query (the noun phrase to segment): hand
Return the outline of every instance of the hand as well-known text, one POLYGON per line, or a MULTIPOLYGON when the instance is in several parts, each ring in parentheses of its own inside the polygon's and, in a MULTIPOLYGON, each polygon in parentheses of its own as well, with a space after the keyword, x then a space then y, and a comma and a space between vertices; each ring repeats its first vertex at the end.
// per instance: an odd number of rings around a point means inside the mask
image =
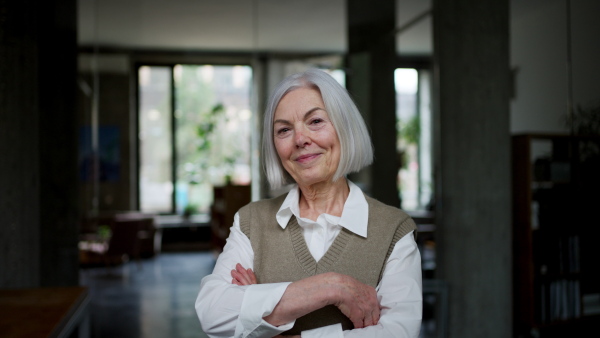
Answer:
POLYGON ((336 274, 338 280, 336 284, 338 288, 338 301, 334 303, 341 311, 345 315, 353 322, 355 328, 362 328, 377 324, 380 317, 380 306, 377 298, 377 294, 374 288, 360 282, 349 276, 341 274, 336 274))
POLYGON ((236 264, 236 269, 231 271, 232 280, 232 284, 240 285, 240 286, 244 285, 248 285, 257 284, 257 280, 255 275, 252 269, 245 269, 240 263, 236 264))

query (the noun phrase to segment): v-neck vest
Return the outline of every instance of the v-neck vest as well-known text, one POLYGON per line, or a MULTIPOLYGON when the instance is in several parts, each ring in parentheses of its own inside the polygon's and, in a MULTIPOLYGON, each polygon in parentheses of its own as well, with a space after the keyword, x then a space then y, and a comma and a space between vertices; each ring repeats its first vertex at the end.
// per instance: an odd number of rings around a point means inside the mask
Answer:
MULTIPOLYGON (((293 282, 325 272, 336 272, 350 276, 365 284, 376 287, 381 278, 387 261, 397 241, 414 229, 416 236, 416 226, 412 219, 401 210, 384 204, 367 196, 369 210, 367 239, 355 234, 343 228, 323 257, 317 262, 310 253, 304 238, 302 229, 293 215, 284 230, 277 224, 276 215, 286 196, 285 194, 276 198, 251 203, 240 209, 240 229, 249 238, 254 254, 254 271, 259 283, 293 282)), ((352 322, 334 306, 327 306, 297 319, 293 328, 285 334, 298 334, 302 331, 338 323, 342 324, 343 329, 353 329, 352 322)))

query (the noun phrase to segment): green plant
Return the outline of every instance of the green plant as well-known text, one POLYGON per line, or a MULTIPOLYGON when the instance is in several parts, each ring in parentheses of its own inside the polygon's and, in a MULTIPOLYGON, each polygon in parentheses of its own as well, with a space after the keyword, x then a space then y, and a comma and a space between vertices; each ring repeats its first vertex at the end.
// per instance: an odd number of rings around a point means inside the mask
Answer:
POLYGON ((199 142, 197 148, 198 152, 207 152, 210 150, 212 143, 211 137, 218 123, 222 120, 222 116, 224 112, 224 108, 223 104, 219 103, 212 107, 209 113, 205 114, 202 122, 198 125, 197 129, 197 134, 199 142))
POLYGON ((420 135, 420 120, 419 115, 412 116, 407 122, 399 122, 400 127, 398 129, 398 138, 402 139, 408 144, 418 144, 420 135))
POLYGON ((419 115, 415 115, 406 121, 398 121, 397 133, 398 151, 398 159, 400 163, 400 168, 406 169, 409 161, 409 155, 407 150, 411 146, 418 146, 419 142, 420 134, 420 120, 419 115))
POLYGON ((195 139, 190 141, 195 145, 195 149, 186 153, 184 161, 185 165, 180 166, 180 170, 183 170, 182 174, 189 183, 193 185, 200 184, 206 180, 207 175, 206 171, 211 167, 213 160, 213 146, 215 143, 214 134, 220 123, 225 120, 224 114, 225 110, 222 103, 217 103, 209 110, 201 114, 201 121, 195 128, 195 139))
POLYGON ((184 216, 188 216, 188 217, 194 214, 197 214, 198 212, 198 205, 194 203, 190 203, 185 206, 183 212, 184 216))
POLYGON ((112 232, 110 226, 106 225, 101 225, 99 226, 98 227, 97 234, 101 240, 107 240, 111 238, 112 232))

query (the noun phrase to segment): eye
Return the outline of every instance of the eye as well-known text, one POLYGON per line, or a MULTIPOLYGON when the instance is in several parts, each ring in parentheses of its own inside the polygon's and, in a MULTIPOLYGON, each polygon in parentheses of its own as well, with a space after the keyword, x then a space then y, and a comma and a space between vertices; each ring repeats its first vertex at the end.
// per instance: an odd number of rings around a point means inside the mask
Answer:
POLYGON ((280 128, 276 130, 276 133, 279 137, 279 135, 283 135, 288 132, 289 132, 290 128, 286 127, 281 127, 283 128, 280 128))
POLYGON ((315 125, 317 125, 325 121, 322 120, 324 119, 316 118, 312 120, 311 119, 310 124, 315 125))

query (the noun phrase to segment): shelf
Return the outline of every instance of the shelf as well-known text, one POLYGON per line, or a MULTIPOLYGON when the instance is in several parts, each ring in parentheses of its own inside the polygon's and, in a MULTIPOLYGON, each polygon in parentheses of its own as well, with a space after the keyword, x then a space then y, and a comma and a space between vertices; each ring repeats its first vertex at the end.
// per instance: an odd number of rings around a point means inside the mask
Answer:
POLYGON ((600 279, 595 272, 597 268, 597 239, 600 235, 594 210, 597 206, 597 194, 600 190, 597 167, 588 167, 594 162, 584 162, 578 152, 583 144, 589 141, 600 142, 600 138, 582 138, 565 135, 533 134, 512 136, 513 217, 513 299, 515 336, 529 336, 533 330, 538 330, 541 338, 564 336, 564 332, 576 331, 589 320, 583 316, 583 293, 600 293, 600 279))

